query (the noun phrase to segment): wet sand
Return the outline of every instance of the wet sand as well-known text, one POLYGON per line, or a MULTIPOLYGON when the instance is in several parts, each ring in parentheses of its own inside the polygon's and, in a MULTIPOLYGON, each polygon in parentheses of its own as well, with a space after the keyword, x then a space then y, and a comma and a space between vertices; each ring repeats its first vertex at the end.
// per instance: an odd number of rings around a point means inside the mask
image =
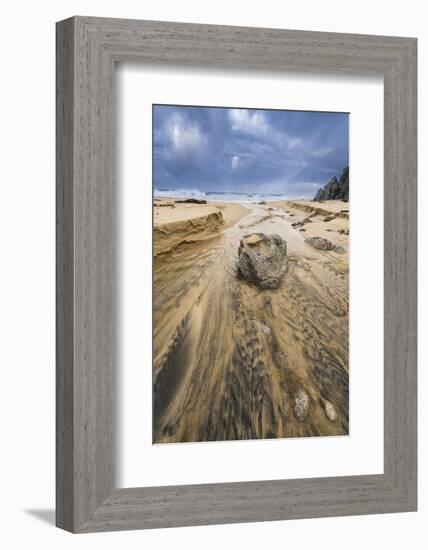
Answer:
POLYGON ((154 342, 153 388, 154 408, 154 443, 341 435, 348 434, 348 235, 349 223, 348 204, 338 201, 315 203, 308 201, 284 201, 267 204, 210 203, 206 205, 175 204, 173 200, 154 201, 154 342), (241 278, 236 268, 238 247, 242 237, 251 232, 277 233, 288 242, 288 270, 277 290, 262 290, 241 278), (304 241, 311 236, 326 237, 341 251, 317 251, 304 241), (303 394, 307 413, 303 419, 298 413, 303 394), (295 229, 291 224, 307 219, 310 214, 310 220, 295 229), (323 221, 332 213, 336 216, 331 221, 323 221))

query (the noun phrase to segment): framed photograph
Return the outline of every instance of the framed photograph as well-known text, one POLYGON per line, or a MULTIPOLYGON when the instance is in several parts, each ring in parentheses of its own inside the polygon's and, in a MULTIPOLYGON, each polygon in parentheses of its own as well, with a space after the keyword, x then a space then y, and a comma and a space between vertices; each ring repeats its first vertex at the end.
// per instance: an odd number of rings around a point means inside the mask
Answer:
POLYGON ((340 113, 171 105, 153 105, 153 169, 154 203, 153 252, 154 256, 153 365, 153 443, 220 441, 340 435, 349 435, 348 287, 349 183, 349 113, 340 113), (326 186, 316 191, 318 178, 322 179, 332 176, 326 186))
POLYGON ((417 508, 416 192, 417 178, 416 39, 407 38, 80 17, 57 23, 57 526, 75 533, 411 511, 417 508))

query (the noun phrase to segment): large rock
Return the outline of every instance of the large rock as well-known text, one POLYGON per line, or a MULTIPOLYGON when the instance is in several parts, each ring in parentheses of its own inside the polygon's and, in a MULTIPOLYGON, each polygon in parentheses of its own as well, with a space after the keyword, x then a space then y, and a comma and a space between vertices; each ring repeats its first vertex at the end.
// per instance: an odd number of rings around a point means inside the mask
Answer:
POLYGON ((239 271, 244 278, 253 282, 263 289, 274 289, 278 287, 283 276, 287 269, 287 242, 277 234, 267 235, 263 233, 252 233, 244 236, 240 243, 238 251, 238 267, 239 271))
POLYGON ((305 239, 305 243, 306 243, 316 249, 321 250, 332 250, 336 247, 329 240, 322 237, 313 237, 305 239))
POLYGON ((331 178, 331 179, 323 188, 319 189, 315 196, 314 201, 333 200, 340 200, 349 201, 349 166, 343 170, 339 180, 335 177, 331 178))

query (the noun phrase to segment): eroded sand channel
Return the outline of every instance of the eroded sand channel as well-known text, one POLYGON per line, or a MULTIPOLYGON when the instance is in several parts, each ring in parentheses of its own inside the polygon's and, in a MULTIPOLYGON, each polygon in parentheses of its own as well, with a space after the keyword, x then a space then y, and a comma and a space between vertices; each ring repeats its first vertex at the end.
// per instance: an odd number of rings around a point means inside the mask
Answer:
MULTIPOLYGON (((154 443, 347 434, 348 430, 348 276, 347 241, 333 224, 328 234, 322 215, 314 216, 303 232, 290 225, 308 214, 289 205, 251 205, 245 214, 227 229, 210 230, 198 238, 199 228, 186 238, 176 240, 168 251, 157 255, 154 264, 154 443), (277 290, 263 290, 239 277, 236 266, 239 243, 243 236, 251 232, 277 233, 288 242, 288 270, 277 290), (323 232, 331 238, 332 228, 337 243, 346 246, 345 253, 315 250, 305 243, 305 236, 323 232)), ((348 219, 338 221, 347 226, 348 219)))

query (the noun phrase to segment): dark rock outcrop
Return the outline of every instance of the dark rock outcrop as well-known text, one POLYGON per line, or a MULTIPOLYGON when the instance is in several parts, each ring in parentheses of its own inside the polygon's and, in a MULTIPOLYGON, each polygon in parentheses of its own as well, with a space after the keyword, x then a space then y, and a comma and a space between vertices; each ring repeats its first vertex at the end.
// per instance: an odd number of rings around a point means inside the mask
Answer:
POLYGON ((338 200, 349 201, 349 167, 346 167, 343 171, 341 175, 339 180, 334 176, 323 188, 319 189, 315 196, 314 201, 333 200, 338 200))
POLYGON ((184 203, 197 204, 207 204, 207 201, 205 200, 196 199, 192 198, 187 198, 189 199, 180 200, 176 200, 175 203, 180 204, 184 203))
POLYGON ((253 282, 262 289, 274 289, 278 287, 283 276, 287 269, 288 262, 287 257, 287 242, 277 234, 267 235, 263 233, 253 233, 244 236, 240 243, 238 251, 238 268, 241 275, 246 279, 253 282))

